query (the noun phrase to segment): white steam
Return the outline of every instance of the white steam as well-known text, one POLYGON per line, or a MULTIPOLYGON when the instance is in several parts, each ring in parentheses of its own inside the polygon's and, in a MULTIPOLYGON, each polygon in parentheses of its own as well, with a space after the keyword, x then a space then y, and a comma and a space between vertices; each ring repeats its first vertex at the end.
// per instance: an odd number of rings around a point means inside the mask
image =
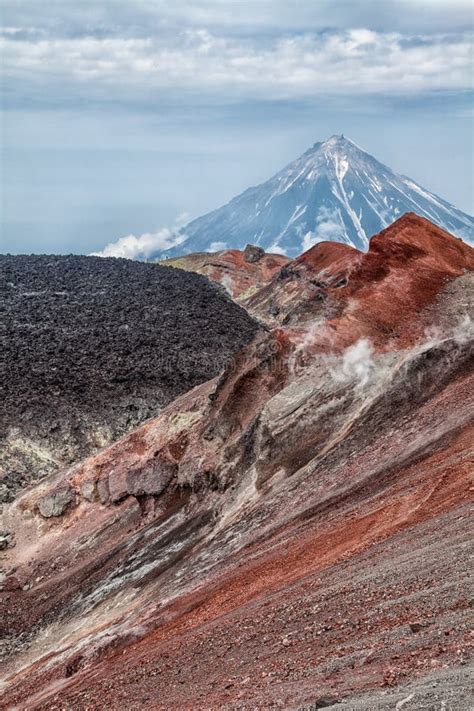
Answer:
POLYGON ((233 282, 231 278, 228 274, 224 274, 220 282, 231 296, 233 296, 233 282))
POLYGON ((467 343, 471 341, 474 337, 474 322, 469 314, 465 313, 460 318, 458 323, 454 329, 454 338, 460 343, 467 343))
POLYGON ((371 343, 368 339, 363 338, 358 340, 355 344, 346 349, 343 355, 342 362, 342 377, 345 379, 356 379, 362 387, 368 382, 375 365, 373 358, 373 347, 371 343))
POLYGON ((289 358, 288 365, 289 370, 292 375, 296 375, 301 366, 304 370, 305 365, 301 363, 301 356, 311 350, 312 346, 318 343, 320 336, 320 326, 324 323, 324 319, 319 319, 308 326, 305 331, 302 339, 296 346, 289 358))
POLYGON ((468 313, 460 314, 458 321, 449 329, 443 329, 437 326, 431 326, 425 330, 425 342, 429 345, 441 342, 447 338, 452 338, 457 342, 461 344, 470 342, 474 337, 474 323, 471 317, 468 313))

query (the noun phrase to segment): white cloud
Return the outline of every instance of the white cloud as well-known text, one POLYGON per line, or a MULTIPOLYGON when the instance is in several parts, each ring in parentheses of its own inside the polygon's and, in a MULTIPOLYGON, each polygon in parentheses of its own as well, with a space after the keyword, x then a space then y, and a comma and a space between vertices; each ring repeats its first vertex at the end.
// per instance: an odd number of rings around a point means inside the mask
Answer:
POLYGON ((228 244, 225 242, 216 241, 211 243, 208 250, 210 252, 216 252, 225 250, 228 248, 228 244))
POLYGON ((302 252, 305 252, 318 243, 325 240, 317 237, 313 231, 308 231, 303 237, 302 244, 301 248, 302 252))
POLYGON ((0 40, 4 74, 17 83, 60 85, 67 91, 80 88, 112 97, 135 96, 145 92, 205 94, 215 99, 265 98, 270 99, 308 97, 322 95, 392 93, 408 94, 422 91, 463 90, 471 87, 471 40, 468 34, 438 34, 416 37, 393 32, 377 32, 363 28, 327 32, 284 35, 265 40, 257 36, 230 36, 212 33, 204 29, 187 29, 178 34, 139 38, 85 36, 51 39, 23 36, 19 39, 6 34, 0 40))
POLYGON ((277 254, 281 255, 286 256, 286 251, 281 247, 277 244, 273 244, 268 248, 267 253, 273 254, 277 254))
POLYGON ((69 33, 72 37, 84 34, 86 29, 97 28, 103 34, 134 36, 149 35, 150 29, 164 28, 175 33, 184 27, 205 27, 225 31, 239 35, 249 30, 253 33, 292 32, 334 28, 345 29, 355 26, 369 26, 375 30, 407 30, 411 32, 432 31, 471 26, 472 22, 472 0, 358 0, 291 0, 242 0, 232 3, 232 12, 229 11, 229 2, 225 0, 124 0, 76 0, 69 2, 62 0, 49 0, 49 13, 44 12, 44 4, 36 0, 2 0, 2 15, 7 26, 33 24, 50 33, 69 33))
POLYGON ((322 206, 319 211, 316 220, 315 229, 306 233, 303 238, 302 245, 302 251, 306 251, 319 242, 328 241, 338 241, 344 232, 344 227, 340 213, 337 209, 333 209, 322 206))
POLYGON ((130 259, 145 259, 153 255, 153 254, 180 244, 187 239, 187 235, 180 230, 188 215, 183 214, 178 217, 173 227, 169 228, 165 227, 153 233, 145 233, 139 236, 131 234, 120 238, 116 241, 107 244, 101 251, 92 253, 90 256, 108 257, 118 257, 130 259))

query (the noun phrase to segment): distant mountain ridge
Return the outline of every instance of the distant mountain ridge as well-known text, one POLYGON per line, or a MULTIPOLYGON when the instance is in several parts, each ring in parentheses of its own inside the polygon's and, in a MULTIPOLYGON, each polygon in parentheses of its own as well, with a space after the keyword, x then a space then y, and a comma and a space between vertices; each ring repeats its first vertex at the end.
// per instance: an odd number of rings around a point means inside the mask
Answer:
POLYGON ((161 257, 228 248, 241 249, 248 243, 259 245, 267 251, 295 257, 315 244, 327 240, 345 243, 362 250, 367 250, 370 237, 388 226, 406 212, 414 212, 471 243, 474 241, 474 218, 468 215, 407 177, 395 173, 343 135, 334 135, 324 142, 317 142, 301 156, 264 183, 246 190, 224 206, 194 220, 181 229, 183 238, 180 244, 160 253, 161 257))

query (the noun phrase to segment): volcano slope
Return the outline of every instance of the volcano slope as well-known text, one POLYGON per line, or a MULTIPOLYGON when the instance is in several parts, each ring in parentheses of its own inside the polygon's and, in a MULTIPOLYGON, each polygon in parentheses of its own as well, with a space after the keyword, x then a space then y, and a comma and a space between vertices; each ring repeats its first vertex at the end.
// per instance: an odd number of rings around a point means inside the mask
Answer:
POLYGON ((288 257, 278 254, 266 254, 262 249, 248 244, 245 250, 228 249, 218 252, 210 253, 206 252, 190 254, 175 258, 164 260, 160 263, 166 266, 183 269, 203 274, 213 281, 222 284, 234 300, 241 301, 248 298, 271 280, 276 273, 290 261, 288 257))
POLYGON ((2 321, 2 375, 0 381, 2 408, 0 424, 0 500, 10 500, 19 485, 78 460, 119 437, 153 415, 179 394, 216 375, 232 355, 252 338, 258 327, 247 314, 204 278, 190 273, 122 259, 70 256, 0 256, 0 278, 2 321))
POLYGON ((294 263, 254 300, 254 308, 265 308, 269 294, 292 314, 288 327, 276 320, 271 332, 260 331, 221 375, 178 397, 157 416, 98 454, 37 484, 3 510, 5 537, 1 607, 4 620, 3 707, 25 709, 293 709, 339 705, 343 708, 468 709, 471 702, 468 685, 470 588, 467 518, 470 495, 473 396, 472 337, 468 315, 473 305, 473 249, 410 214, 373 239, 367 255, 335 252, 321 244, 294 263), (309 280, 317 281, 326 298, 315 302, 309 280), (279 294, 287 280, 301 289, 279 294), (291 277, 292 269, 304 270, 304 276, 291 277))

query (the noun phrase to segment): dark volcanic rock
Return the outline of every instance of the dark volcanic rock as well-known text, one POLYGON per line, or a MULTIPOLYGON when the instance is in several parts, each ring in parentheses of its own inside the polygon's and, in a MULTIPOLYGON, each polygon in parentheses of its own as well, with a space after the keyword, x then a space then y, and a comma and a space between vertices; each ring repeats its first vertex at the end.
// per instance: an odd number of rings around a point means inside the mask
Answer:
POLYGON ((249 244, 247 244, 244 250, 244 258, 246 262, 250 263, 254 263, 259 261, 265 255, 265 251, 260 247, 249 244))
MULTIPOLYGON (((157 496, 162 493, 178 470, 176 463, 167 461, 161 458, 157 459, 140 468, 129 470, 123 468, 110 472, 108 479, 108 494, 111 502, 117 502, 129 495, 137 496, 146 495, 152 495, 157 496)), ((104 491, 101 498, 107 497, 107 492, 104 491)))
POLYGON ((159 460, 136 472, 132 471, 128 473, 128 489, 129 493, 136 496, 143 495, 158 495, 162 493, 172 478, 177 472, 178 468, 175 463, 159 460))
POLYGON ((0 398, 2 402, 0 425, 0 478, 10 491, 34 477, 42 476, 65 464, 69 464, 112 441, 154 414, 177 395, 218 374, 234 354, 254 336, 258 326, 246 313, 200 275, 127 260, 76 256, 5 256, 0 256, 0 292, 2 369, 0 373, 0 398))

